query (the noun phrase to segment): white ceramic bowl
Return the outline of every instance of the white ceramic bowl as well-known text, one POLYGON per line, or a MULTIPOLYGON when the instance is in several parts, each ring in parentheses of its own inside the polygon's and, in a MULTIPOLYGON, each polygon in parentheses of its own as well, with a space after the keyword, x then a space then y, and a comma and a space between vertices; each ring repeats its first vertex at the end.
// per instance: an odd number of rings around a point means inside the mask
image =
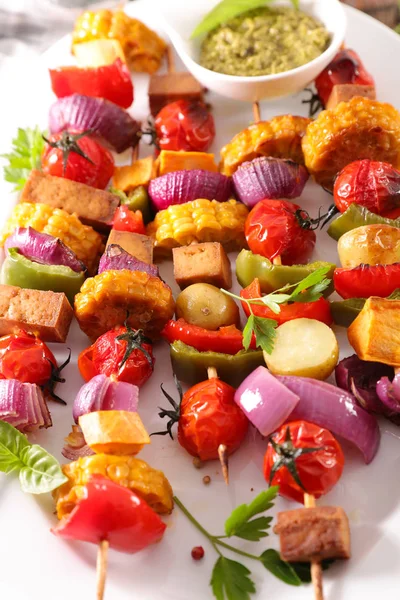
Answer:
MULTIPOLYGON (((280 74, 252 77, 235 76, 218 73, 202 67, 198 62, 200 47, 203 37, 192 40, 190 36, 195 27, 210 10, 217 4, 219 0, 155 0, 155 7, 163 18, 166 32, 169 36, 178 54, 189 71, 207 88, 229 98, 251 102, 263 99, 282 97, 296 93, 302 90, 315 79, 334 57, 344 40, 346 28, 346 17, 342 4, 337 0, 301 0, 300 8, 320 20, 331 34, 332 38, 331 44, 323 54, 307 64, 280 74)), ((292 5, 288 0, 282 0, 272 5, 292 5)))

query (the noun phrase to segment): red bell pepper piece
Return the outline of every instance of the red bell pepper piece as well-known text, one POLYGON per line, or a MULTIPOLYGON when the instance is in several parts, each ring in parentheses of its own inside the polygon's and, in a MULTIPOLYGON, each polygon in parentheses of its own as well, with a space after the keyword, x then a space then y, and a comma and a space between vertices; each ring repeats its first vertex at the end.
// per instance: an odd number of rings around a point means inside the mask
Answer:
POLYGON ((85 485, 83 497, 77 501, 76 505, 70 514, 62 519, 52 531, 56 536, 97 544, 107 539, 111 548, 125 553, 135 553, 160 540, 163 536, 166 526, 157 514, 149 507, 147 503, 130 490, 110 480, 100 476, 95 476, 85 485))
POLYGON ((400 263, 396 263, 385 265, 367 265, 363 264, 351 269, 339 268, 335 269, 333 278, 335 289, 340 296, 345 299, 356 298, 368 298, 372 296, 386 297, 400 287, 400 263))
POLYGON ((133 102, 134 96, 133 86, 130 74, 128 69, 124 62, 118 57, 113 64, 90 68, 81 68, 74 66, 70 66, 53 69, 49 69, 52 89, 58 98, 60 98, 71 95, 75 93, 93 97, 103 98, 112 102, 124 108, 129 108, 133 102))
MULTIPOLYGON (((167 323, 162 332, 162 336, 170 343, 178 340, 203 352, 209 351, 223 353, 233 355, 244 349, 243 346, 243 333, 233 325, 222 327, 216 331, 211 331, 188 323, 183 319, 178 319, 177 321, 171 320, 167 323)), ((255 349, 256 345, 253 337, 250 348, 255 349)))
POLYGON ((143 220, 142 214, 140 210, 134 211, 129 210, 126 205, 120 205, 117 209, 114 215, 113 223, 112 228, 115 230, 141 234, 146 235, 146 229, 144 225, 143 220))
MULTIPOLYGON (((320 299, 314 302, 302 303, 296 302, 289 304, 284 304, 280 305, 280 313, 276 314, 269 307, 253 304, 251 306, 251 310, 255 316, 276 320, 279 325, 291 320, 301 318, 307 318, 320 321, 328 325, 332 324, 333 320, 329 303, 325 298, 321 297, 320 299)), ((249 299, 260 298, 262 295, 258 278, 255 278, 251 284, 241 291, 241 297, 249 299)), ((251 314, 247 303, 242 301, 242 306, 247 316, 251 314)))

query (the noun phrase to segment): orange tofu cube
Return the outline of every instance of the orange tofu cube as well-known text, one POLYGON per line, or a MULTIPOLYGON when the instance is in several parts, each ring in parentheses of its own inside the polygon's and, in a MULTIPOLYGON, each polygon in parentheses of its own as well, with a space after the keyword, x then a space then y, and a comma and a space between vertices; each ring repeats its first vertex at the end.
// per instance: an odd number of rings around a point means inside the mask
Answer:
POLYGON ((170 103, 183 99, 191 101, 202 100, 203 92, 203 88, 199 82, 188 72, 177 72, 158 75, 152 75, 150 79, 149 88, 149 101, 151 114, 155 117, 163 107, 170 103))
POLYGON ((156 162, 158 166, 158 176, 160 176, 170 172, 182 170, 202 169, 213 172, 218 172, 218 168, 214 158, 214 154, 199 152, 172 151, 168 150, 162 150, 156 162))
POLYGON ((150 438, 144 426, 138 413, 124 411, 112 410, 110 411, 97 411, 83 415, 79 419, 79 424, 81 428, 86 442, 91 449, 97 454, 132 455, 139 453, 143 446, 150 443, 150 438))
POLYGON ((351 554, 349 521, 345 512, 341 507, 322 506, 311 508, 303 508, 277 513, 277 524, 273 531, 278 534, 280 539, 280 553, 283 560, 290 562, 309 562, 314 559, 319 561, 334 558, 349 559, 351 554))
POLYGON ((127 252, 139 260, 148 264, 153 264, 153 250, 154 242, 152 238, 148 236, 140 234, 116 230, 112 229, 107 241, 107 245, 116 244, 123 248, 127 252))
POLYGON ((218 242, 206 242, 195 245, 178 247, 173 249, 174 277, 181 290, 195 283, 207 283, 220 288, 230 289, 232 285, 232 277, 230 261, 222 245, 218 242))
POLYGON ((357 317, 350 326, 347 331, 349 341, 360 359, 367 361, 374 361, 390 365, 394 367, 400 367, 400 300, 389 300, 384 298, 370 297, 357 317))
POLYGON ((326 109, 331 109, 335 108, 338 104, 342 102, 346 102, 350 101, 353 97, 358 96, 364 97, 372 100, 376 100, 376 94, 375 87, 368 85, 342 84, 338 84, 334 86, 326 106, 326 109))
POLYGON ((149 182, 156 176, 156 172, 154 159, 151 155, 149 157, 135 161, 132 165, 119 167, 115 167, 112 183, 112 186, 127 193, 131 192, 140 186, 148 187, 149 182))

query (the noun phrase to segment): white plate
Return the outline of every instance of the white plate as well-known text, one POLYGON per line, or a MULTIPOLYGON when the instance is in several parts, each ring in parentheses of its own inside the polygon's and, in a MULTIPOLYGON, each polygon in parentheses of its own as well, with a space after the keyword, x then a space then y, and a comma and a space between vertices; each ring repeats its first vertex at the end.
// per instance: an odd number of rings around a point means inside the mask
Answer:
MULTIPOLYGON (((346 464, 344 474, 338 485, 322 502, 343 505, 351 520, 353 558, 348 562, 337 564, 324 575, 326 600, 374 600, 379 596, 391 600, 398 599, 400 563, 400 528, 399 429, 382 420, 382 444, 376 459, 367 468, 358 452, 346 446, 346 464)), ((51 497, 25 496, 11 477, 0 476, 0 598, 10 600, 86 600, 95 597, 95 571, 96 547, 81 543, 67 543, 53 536, 48 530, 56 521, 51 497)), ((107 600, 202 600, 212 597, 208 583, 216 555, 207 542, 177 509, 168 520, 169 528, 161 544, 134 556, 111 552, 106 596, 107 600), (191 547, 201 544, 207 553, 202 563, 194 563, 190 556, 191 547)), ((231 483, 228 490, 224 485, 218 464, 210 463, 201 471, 194 469, 190 458, 178 444, 165 438, 154 438, 151 446, 140 455, 155 467, 163 469, 171 481, 175 492, 205 526, 215 533, 222 532, 224 519, 237 504, 249 501, 266 486, 260 470, 266 443, 252 434, 231 460, 231 483), (205 474, 211 475, 212 483, 206 488, 201 482, 205 474)), ((48 108, 53 99, 45 66, 70 63, 69 38, 61 39, 39 61, 2 79, 0 152, 6 151, 17 127, 45 125, 48 108)), ((349 22, 347 43, 359 52, 368 69, 375 75, 379 98, 400 107, 397 58, 400 54, 400 38, 385 27, 353 9, 346 8, 349 22)), ((54 427, 35 436, 35 441, 43 445, 61 459, 62 440, 70 429, 73 398, 82 382, 76 367, 77 353, 89 344, 74 322, 68 342, 73 350, 73 362, 66 370, 67 384, 58 387, 58 393, 69 401, 69 408, 51 404, 54 427)), ((157 416, 157 405, 164 404, 158 385, 165 382, 169 391, 173 391, 167 344, 156 349, 157 362, 154 375, 141 392, 140 412, 149 431, 159 430, 162 423, 157 416)), ((217 128, 216 151, 251 120, 251 107, 211 95, 210 99, 217 128)), ((249 561, 257 588, 256 600, 312 600, 312 587, 291 588, 249 561)), ((300 97, 262 105, 262 114, 265 119, 281 113, 307 114, 300 97)), ((330 199, 325 193, 309 184, 300 203, 313 214, 320 205, 328 206, 330 199)), ((132 114, 140 119, 146 116, 146 77, 134 75, 136 97, 132 114)), ((315 258, 337 260, 335 244, 325 232, 319 235, 315 258)), ((130 14, 137 16, 156 29, 157 24, 146 0, 127 5, 130 14)), ((10 187, 3 182, 0 188, 2 202, 0 218, 4 220, 15 199, 10 193, 10 187)), ((171 263, 163 263, 161 273, 168 282, 173 283, 171 263)), ((343 356, 350 354, 343 330, 337 329, 343 356)), ((272 535, 259 548, 277 547, 276 537, 272 535)), ((57 358, 65 358, 67 345, 55 347, 57 358)), ((280 498, 276 507, 281 510, 294 506, 280 498)), ((243 543, 243 548, 256 546, 243 543)))

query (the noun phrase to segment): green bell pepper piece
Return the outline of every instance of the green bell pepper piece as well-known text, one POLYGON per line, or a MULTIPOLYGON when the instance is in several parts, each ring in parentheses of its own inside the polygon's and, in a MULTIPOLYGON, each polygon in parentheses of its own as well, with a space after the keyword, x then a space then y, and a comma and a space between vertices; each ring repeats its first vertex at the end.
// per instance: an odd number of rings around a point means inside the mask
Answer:
POLYGON ((378 224, 386 224, 395 227, 400 228, 400 219, 389 219, 373 213, 366 208, 354 203, 349 206, 349 208, 332 222, 328 229, 328 233, 333 239, 338 240, 344 234, 358 227, 367 225, 378 224))
POLYGON ((334 322, 337 325, 345 327, 349 327, 361 311, 364 306, 366 299, 360 298, 354 298, 341 301, 334 301, 330 303, 331 311, 334 322))
POLYGON ((262 350, 243 350, 235 355, 230 355, 222 353, 211 352, 200 352, 180 341, 174 341, 170 347, 170 355, 173 370, 178 379, 190 385, 193 385, 209 378, 207 372, 208 367, 213 367, 217 370, 218 376, 221 380, 237 388, 250 373, 259 366, 265 365, 262 350))
MULTIPOLYGON (((239 254, 236 261, 236 274, 239 284, 243 287, 247 287, 255 278, 259 278, 261 292, 267 294, 283 287, 287 284, 295 284, 301 281, 311 273, 321 267, 330 267, 326 277, 332 280, 336 264, 320 261, 308 264, 287 266, 283 265, 275 265, 268 259, 260 255, 254 254, 250 251, 246 250, 242 250, 239 254)), ((324 292, 324 296, 327 297, 333 292, 333 280, 331 284, 324 292)))
POLYGON ((64 292, 72 306, 74 301, 74 297, 80 290, 85 278, 84 272, 76 272, 67 266, 57 265, 46 265, 34 262, 25 257, 19 253, 17 248, 10 248, 1 270, 1 281, 3 284, 16 286, 23 288, 59 292, 64 292))
POLYGON ((129 195, 126 202, 124 202, 128 207, 132 211, 140 210, 142 214, 144 224, 148 224, 149 222, 153 220, 153 213, 151 209, 150 200, 147 190, 144 186, 139 186, 129 195))
MULTIPOLYGON (((335 324, 340 326, 349 327, 361 311, 363 309, 366 299, 362 298, 355 298, 341 301, 334 301, 330 302, 332 316, 335 324)), ((389 300, 400 300, 400 289, 396 289, 386 298, 389 300)))

